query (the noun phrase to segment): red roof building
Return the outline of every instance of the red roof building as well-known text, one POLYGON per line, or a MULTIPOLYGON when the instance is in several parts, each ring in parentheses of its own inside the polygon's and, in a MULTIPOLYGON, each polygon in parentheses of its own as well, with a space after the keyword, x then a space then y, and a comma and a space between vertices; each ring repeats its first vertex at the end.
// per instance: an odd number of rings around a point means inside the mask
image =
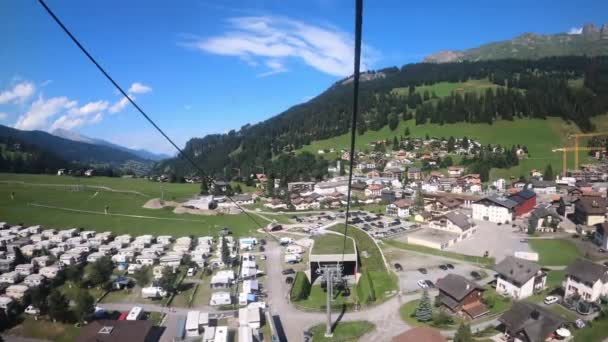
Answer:
POLYGON ((536 204, 536 193, 530 190, 526 189, 518 192, 508 197, 508 198, 518 203, 514 208, 515 212, 515 216, 521 216, 531 211, 535 208, 536 204))

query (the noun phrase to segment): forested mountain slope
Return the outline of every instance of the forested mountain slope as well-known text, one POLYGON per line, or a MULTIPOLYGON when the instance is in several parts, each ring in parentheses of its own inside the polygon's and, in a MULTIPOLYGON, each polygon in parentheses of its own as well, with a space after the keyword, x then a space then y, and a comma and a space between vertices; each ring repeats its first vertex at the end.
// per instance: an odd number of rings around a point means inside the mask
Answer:
MULTIPOLYGON (((462 122, 487 123, 500 119, 560 117, 577 125, 584 131, 593 130, 590 118, 608 111, 608 57, 580 57, 554 57, 535 60, 499 60, 435 64, 431 63, 408 64, 400 68, 389 68, 369 73, 376 76, 362 83, 360 92, 359 133, 378 130, 385 126, 395 130, 400 121, 414 119, 416 124, 432 123, 439 124, 462 122), (443 82, 462 83, 484 81, 490 85, 482 88, 440 93, 428 91, 428 86, 443 82), (569 86, 572 81, 581 82, 579 87, 569 86)), ((298 162, 297 158, 307 158, 309 171, 318 175, 323 163, 319 158, 308 154, 277 158, 281 155, 299 149, 313 141, 338 136, 348 132, 352 110, 352 83, 345 80, 336 83, 322 94, 305 103, 297 105, 276 116, 258 124, 243 126, 240 130, 190 139, 184 150, 211 174, 237 169, 244 175, 265 170, 269 174, 278 169, 276 163, 298 162)), ((195 171, 180 157, 161 162, 157 171, 185 174, 195 171)), ((303 172, 287 175, 276 175, 289 179, 303 172)))

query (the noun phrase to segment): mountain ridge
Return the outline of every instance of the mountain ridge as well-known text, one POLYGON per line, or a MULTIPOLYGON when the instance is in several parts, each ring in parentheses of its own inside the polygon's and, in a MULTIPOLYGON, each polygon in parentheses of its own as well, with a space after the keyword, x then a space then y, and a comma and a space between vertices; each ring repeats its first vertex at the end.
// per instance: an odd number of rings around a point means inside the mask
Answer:
POLYGON ((608 23, 599 28, 593 24, 584 24, 580 34, 559 33, 555 34, 524 33, 510 40, 486 43, 476 47, 463 50, 442 50, 425 57, 423 62, 430 63, 442 63, 502 59, 510 58, 523 59, 538 59, 553 56, 571 56, 585 55, 589 56, 608 55, 608 23))
POLYGON ((52 131, 51 134, 62 138, 74 141, 87 143, 95 145, 105 146, 121 150, 130 153, 143 159, 155 161, 159 161, 165 159, 171 158, 171 156, 167 154, 160 153, 156 153, 149 151, 145 149, 136 149, 130 148, 120 145, 101 139, 88 137, 88 136, 72 131, 58 128, 52 131))

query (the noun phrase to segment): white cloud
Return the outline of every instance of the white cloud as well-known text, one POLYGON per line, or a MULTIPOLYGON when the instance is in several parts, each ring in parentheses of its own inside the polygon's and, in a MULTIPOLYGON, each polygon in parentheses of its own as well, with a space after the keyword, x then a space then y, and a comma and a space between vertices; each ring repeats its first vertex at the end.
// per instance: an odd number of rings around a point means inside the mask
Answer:
MULTIPOLYGON (((316 26, 292 19, 267 16, 237 17, 228 20, 229 30, 221 35, 213 37, 195 39, 183 45, 214 54, 239 57, 250 65, 257 65, 259 60, 269 70, 263 74, 272 74, 286 71, 285 63, 289 59, 297 59, 322 72, 337 76, 347 76, 353 73, 353 57, 354 43, 351 36, 333 27, 325 26, 316 26)), ((362 70, 367 69, 372 62, 373 55, 378 55, 372 48, 364 45, 364 55, 362 61, 362 70)))
POLYGON ((0 104, 13 103, 22 103, 35 93, 35 85, 31 82, 22 82, 15 85, 12 89, 6 90, 0 93, 0 104))
POLYGON ((573 27, 572 28, 571 27, 567 33, 570 35, 577 35, 582 34, 583 27, 573 27))
POLYGON ((8 115, 8 114, 4 112, 0 112, 0 121, 2 121, 6 119, 7 119, 8 115))
POLYGON ((143 94, 152 91, 152 88, 148 86, 138 82, 134 82, 130 87, 128 90, 128 93, 131 94, 143 94))
POLYGON ((37 100, 32 103, 28 111, 19 117, 14 127, 18 129, 28 130, 43 129, 47 128, 49 119, 54 116, 65 110, 75 107, 77 102, 71 101, 65 96, 46 99, 45 100, 41 95, 37 100))
POLYGON ((94 124, 98 123, 102 120, 104 111, 109 108, 109 103, 106 101, 98 101, 94 102, 90 102, 80 107, 74 107, 69 110, 52 123, 50 130, 54 130, 60 128, 69 130, 89 124, 94 124))
MULTIPOLYGON (((126 97, 122 97, 121 99, 116 102, 109 108, 109 112, 114 114, 119 112, 123 110, 129 103, 128 98, 126 97)), ((135 101, 135 97, 131 95, 130 94, 130 98, 135 101)))

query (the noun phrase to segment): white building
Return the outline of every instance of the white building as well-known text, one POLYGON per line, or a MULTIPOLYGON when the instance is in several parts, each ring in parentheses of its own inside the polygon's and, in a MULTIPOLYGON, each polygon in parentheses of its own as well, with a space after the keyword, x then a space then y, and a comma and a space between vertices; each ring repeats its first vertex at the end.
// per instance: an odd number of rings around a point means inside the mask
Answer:
POLYGON ((476 220, 483 220, 498 223, 504 223, 512 221, 513 217, 513 210, 518 203, 510 199, 503 197, 493 196, 489 196, 472 203, 472 218, 476 220))
POLYGON ((517 300, 523 299, 541 291, 546 287, 546 273, 542 271, 540 266, 535 262, 510 256, 508 256, 496 265, 494 269, 498 273, 496 288, 497 293, 508 296, 517 300))
POLYGON ((216 292, 212 294, 210 301, 210 305, 213 306, 228 305, 232 304, 232 301, 231 296, 229 292, 216 292))
POLYGON ((608 294, 608 268, 602 265, 594 263, 585 259, 578 259, 566 268, 566 275, 563 283, 564 291, 564 299, 574 295, 578 295, 583 299, 589 302, 596 302, 600 297, 608 294))

